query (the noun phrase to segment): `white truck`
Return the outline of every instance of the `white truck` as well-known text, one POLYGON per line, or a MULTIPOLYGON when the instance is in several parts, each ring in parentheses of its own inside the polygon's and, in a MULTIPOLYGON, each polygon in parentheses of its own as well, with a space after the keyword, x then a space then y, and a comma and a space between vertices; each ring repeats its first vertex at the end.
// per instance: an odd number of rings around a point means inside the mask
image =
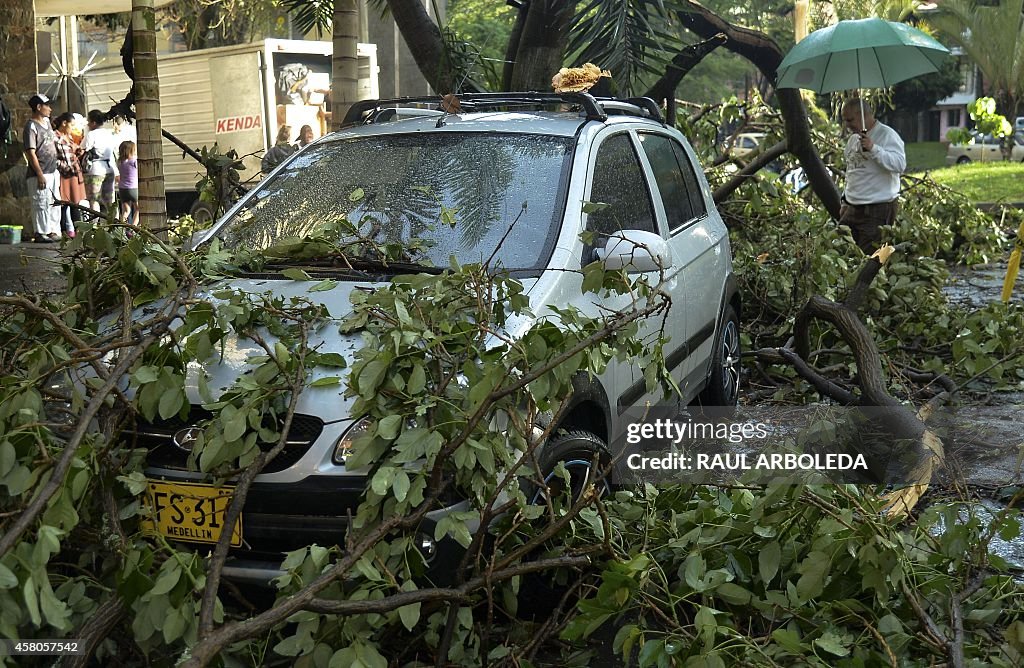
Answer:
MULTIPOLYGON (((332 42, 322 41, 267 39, 256 43, 158 55, 162 127, 195 150, 217 144, 222 153, 233 147, 244 160, 243 182, 259 177, 261 156, 274 142, 281 125, 291 126, 291 141, 296 142, 301 126, 310 125, 316 138, 328 131, 329 122, 325 114, 325 95, 330 89, 332 42)), ((192 157, 183 156, 183 151, 165 138, 163 154, 168 211, 172 215, 188 213, 198 216, 210 216, 209 205, 199 200, 195 186, 202 168, 192 157)), ((116 63, 93 69, 86 74, 87 108, 105 110, 125 96, 132 85, 117 58, 116 63)), ((379 98, 376 44, 358 44, 359 99, 379 98)))

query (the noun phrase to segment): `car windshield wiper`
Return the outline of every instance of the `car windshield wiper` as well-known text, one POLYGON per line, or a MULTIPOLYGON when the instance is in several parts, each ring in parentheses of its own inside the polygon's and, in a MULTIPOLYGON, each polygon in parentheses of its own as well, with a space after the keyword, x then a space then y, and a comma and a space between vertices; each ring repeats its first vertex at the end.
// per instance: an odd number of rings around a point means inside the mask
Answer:
POLYGON ((440 274, 448 270, 443 267, 438 267, 411 262, 377 260, 357 257, 344 259, 336 257, 328 258, 276 258, 271 262, 265 264, 263 269, 272 270, 278 267, 307 267, 315 269, 327 269, 341 271, 349 270, 364 271, 381 271, 401 273, 417 273, 440 274))

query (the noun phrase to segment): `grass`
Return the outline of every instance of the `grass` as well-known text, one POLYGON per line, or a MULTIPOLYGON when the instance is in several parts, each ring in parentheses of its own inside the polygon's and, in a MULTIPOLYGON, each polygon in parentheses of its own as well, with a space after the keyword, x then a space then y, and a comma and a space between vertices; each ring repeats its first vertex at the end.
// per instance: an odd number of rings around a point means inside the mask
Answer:
MULTIPOLYGON (((1024 164, 1015 162, 973 162, 967 164, 950 166, 931 170, 930 175, 935 181, 962 193, 975 202, 1017 202, 1024 201, 1024 164)), ((908 150, 908 164, 910 159, 908 150)))
POLYGON ((907 161, 907 172, 913 173, 945 167, 946 145, 940 142, 915 142, 905 144, 905 149, 907 161))

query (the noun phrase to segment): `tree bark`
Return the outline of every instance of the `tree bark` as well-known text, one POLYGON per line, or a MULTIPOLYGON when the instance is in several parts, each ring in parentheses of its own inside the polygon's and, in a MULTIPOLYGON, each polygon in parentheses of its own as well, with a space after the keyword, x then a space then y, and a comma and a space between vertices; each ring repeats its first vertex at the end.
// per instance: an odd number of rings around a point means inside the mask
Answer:
POLYGON ((136 77, 134 86, 138 142, 137 148, 140 225, 152 229, 162 228, 167 219, 162 153, 159 84, 157 67, 154 0, 132 0, 132 32, 134 73, 136 77))
POLYGON ((387 0, 387 5, 421 72, 431 87, 440 94, 454 92, 455 88, 441 34, 439 28, 430 17, 421 0, 387 0))
POLYGON ((517 8, 517 16, 506 47, 502 78, 502 90, 507 91, 511 91, 516 57, 519 45, 521 41, 528 13, 531 0, 520 0, 523 4, 517 8))
POLYGON ((332 35, 333 44, 331 98, 331 130, 339 130, 349 108, 358 99, 358 62, 357 47, 359 35, 359 21, 358 0, 334 0, 332 35))
MULTIPOLYGON (((693 0, 684 0, 687 9, 678 11, 678 17, 685 27, 704 39, 709 39, 720 32, 728 37, 724 47, 745 58, 756 66, 769 80, 774 82, 777 69, 783 58, 783 54, 776 43, 767 36, 757 31, 733 25, 693 0)), ((805 172, 810 186, 831 216, 838 220, 840 207, 840 194, 827 169, 813 145, 805 107, 798 91, 794 89, 778 89, 776 93, 780 109, 784 118, 789 151, 798 159, 805 172)))
POLYGON ((526 19, 516 53, 511 84, 512 90, 533 91, 551 91, 551 79, 563 65, 563 60, 568 41, 568 29, 572 16, 572 6, 557 0, 532 0, 529 5, 526 19))
MULTIPOLYGON (((675 91, 681 81, 705 56, 721 45, 727 42, 726 34, 718 33, 712 37, 696 44, 689 45, 673 58, 671 64, 666 67, 666 72, 644 95, 653 99, 660 105, 665 102, 672 102, 670 109, 674 106, 675 91)), ((667 119, 670 123, 674 122, 674 113, 667 119)))

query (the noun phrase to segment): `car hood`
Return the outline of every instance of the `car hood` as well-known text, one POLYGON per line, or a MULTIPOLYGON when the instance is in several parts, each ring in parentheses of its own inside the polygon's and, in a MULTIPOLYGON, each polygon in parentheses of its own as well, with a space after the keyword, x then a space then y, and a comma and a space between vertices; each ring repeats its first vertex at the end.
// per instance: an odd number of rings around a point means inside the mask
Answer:
MULTIPOLYGON (((332 289, 315 292, 308 291, 317 281, 276 280, 271 279, 233 279, 210 287, 200 293, 198 297, 218 303, 213 294, 225 289, 239 290, 251 294, 270 293, 277 297, 290 298, 304 298, 312 303, 325 306, 331 318, 309 335, 308 346, 323 352, 340 353, 349 365, 345 369, 318 367, 311 371, 309 381, 335 376, 343 380, 338 384, 307 388, 300 397, 296 412, 316 415, 326 421, 347 418, 353 399, 345 399, 345 379, 359 349, 365 345, 362 330, 347 334, 340 331, 340 322, 353 311, 351 296, 354 291, 374 291, 385 287, 388 283, 369 281, 339 281, 332 289)), ((254 356, 264 355, 265 351, 252 340, 229 333, 214 349, 213 355, 203 363, 191 362, 186 381, 186 391, 189 401, 194 404, 203 403, 199 389, 200 376, 205 373, 207 386, 214 400, 233 385, 240 376, 256 368, 246 360, 254 356)), ((536 283, 536 279, 524 279, 524 288, 527 292, 536 283)), ((272 346, 277 339, 264 331, 267 342, 272 346)))

